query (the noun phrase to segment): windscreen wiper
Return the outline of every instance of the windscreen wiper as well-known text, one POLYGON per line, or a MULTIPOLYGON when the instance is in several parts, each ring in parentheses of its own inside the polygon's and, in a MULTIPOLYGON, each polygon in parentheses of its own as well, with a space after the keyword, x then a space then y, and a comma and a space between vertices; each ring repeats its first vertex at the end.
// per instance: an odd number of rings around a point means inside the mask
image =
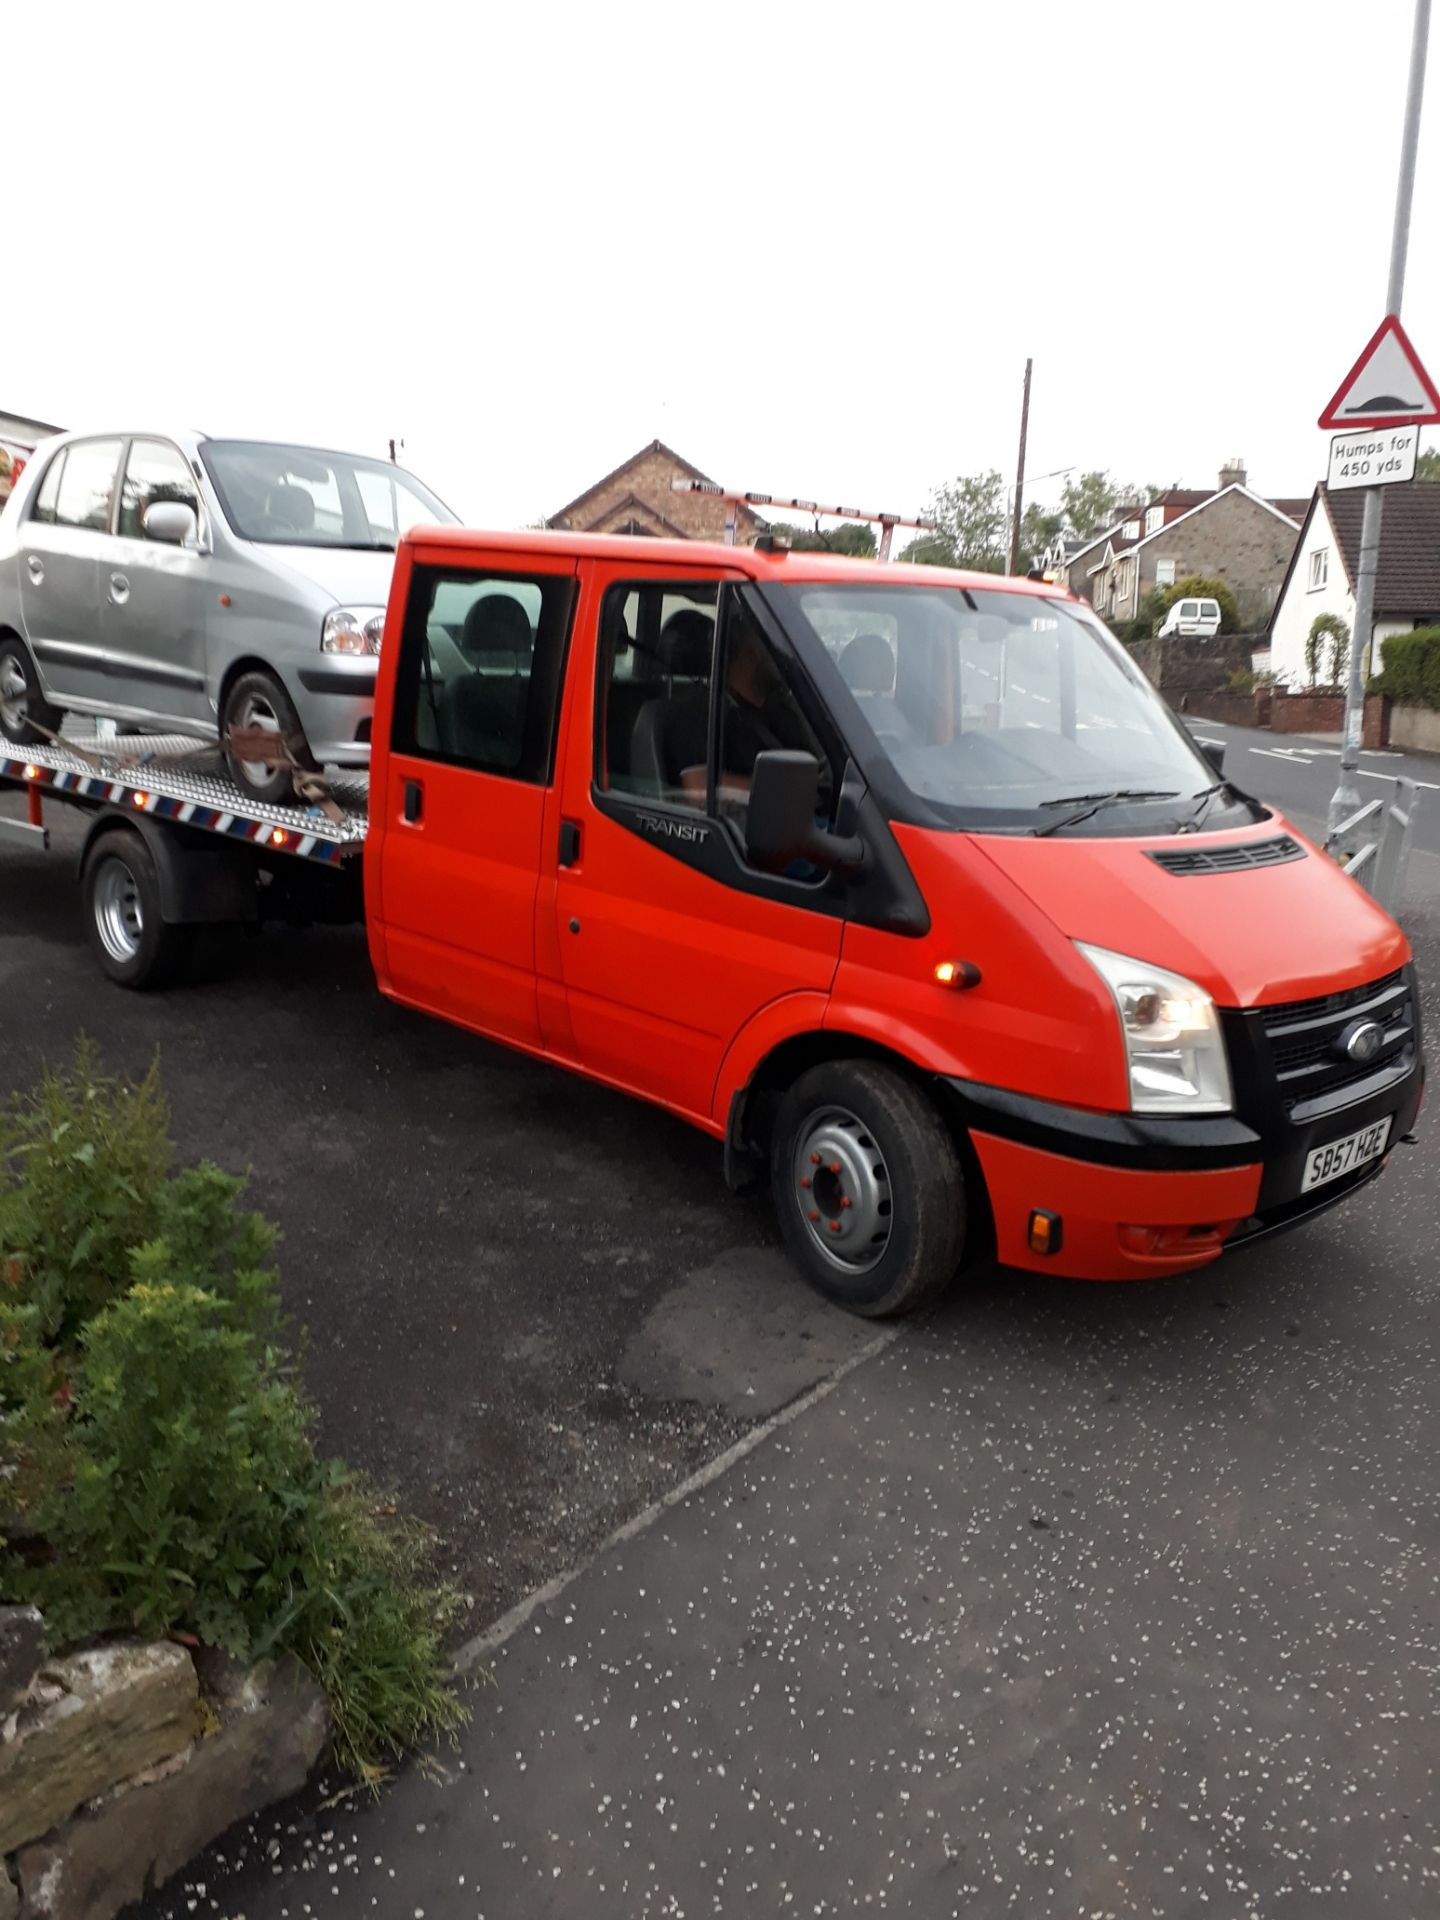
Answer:
POLYGON ((1189 797, 1200 803, 1194 812, 1178 823, 1174 830, 1178 832, 1188 832, 1197 831, 1206 814, 1215 796, 1228 788, 1230 784, 1227 780, 1222 780, 1193 794, 1189 797))
POLYGON ((1109 805, 1133 801, 1169 799, 1179 797, 1175 790, 1112 790, 1104 792, 1061 797, 1040 803, 1043 808, 1077 806, 1080 810, 1060 817, 1032 830, 1035 837, 1043 837, 1080 822, 1109 805))

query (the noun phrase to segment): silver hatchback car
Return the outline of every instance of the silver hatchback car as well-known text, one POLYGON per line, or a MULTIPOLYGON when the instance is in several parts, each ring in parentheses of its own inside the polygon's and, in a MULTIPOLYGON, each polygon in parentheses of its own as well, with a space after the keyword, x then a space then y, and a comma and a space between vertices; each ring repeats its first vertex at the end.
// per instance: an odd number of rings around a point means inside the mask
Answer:
MULTIPOLYGON (((368 765, 376 665, 397 539, 414 524, 455 523, 457 517, 410 473, 378 459, 267 442, 216 439, 193 433, 74 434, 55 437, 38 447, 0 516, 0 734, 25 745, 58 730, 66 711, 225 741, 234 727, 283 733, 300 765, 368 765)), ((282 800, 291 792, 290 768, 230 756, 231 771, 256 798, 282 800)))

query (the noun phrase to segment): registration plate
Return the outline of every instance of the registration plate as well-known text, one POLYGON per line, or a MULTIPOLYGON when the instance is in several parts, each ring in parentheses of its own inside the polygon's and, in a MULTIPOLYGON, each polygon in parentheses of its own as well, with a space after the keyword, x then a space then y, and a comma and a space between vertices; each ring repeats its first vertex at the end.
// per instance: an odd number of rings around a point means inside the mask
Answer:
POLYGON ((1366 1128, 1311 1151, 1307 1158, 1301 1191, 1305 1192, 1336 1179, 1379 1157, 1385 1150, 1394 1116, 1388 1116, 1366 1128))

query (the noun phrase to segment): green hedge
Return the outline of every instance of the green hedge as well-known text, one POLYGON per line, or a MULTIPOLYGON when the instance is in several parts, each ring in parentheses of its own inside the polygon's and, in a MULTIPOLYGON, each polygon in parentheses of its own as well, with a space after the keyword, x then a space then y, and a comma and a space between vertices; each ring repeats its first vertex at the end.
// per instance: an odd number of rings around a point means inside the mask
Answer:
POLYGON ((1418 705, 1440 710, 1440 625, 1391 636, 1383 645, 1383 672, 1374 686, 1402 704, 1418 705))

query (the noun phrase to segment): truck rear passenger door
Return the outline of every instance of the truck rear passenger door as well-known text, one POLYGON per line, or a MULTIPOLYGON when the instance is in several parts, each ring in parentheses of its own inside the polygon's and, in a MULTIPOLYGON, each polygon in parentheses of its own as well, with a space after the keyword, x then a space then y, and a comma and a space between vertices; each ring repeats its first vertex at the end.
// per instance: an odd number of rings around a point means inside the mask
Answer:
POLYGON ((379 900, 387 990, 403 1000, 512 1044, 538 1048, 541 1042, 535 971, 535 915, 547 794, 552 782, 560 695, 576 590, 574 559, 499 552, 431 549, 413 566, 396 673, 385 789, 370 798, 386 811, 379 847, 379 900))

